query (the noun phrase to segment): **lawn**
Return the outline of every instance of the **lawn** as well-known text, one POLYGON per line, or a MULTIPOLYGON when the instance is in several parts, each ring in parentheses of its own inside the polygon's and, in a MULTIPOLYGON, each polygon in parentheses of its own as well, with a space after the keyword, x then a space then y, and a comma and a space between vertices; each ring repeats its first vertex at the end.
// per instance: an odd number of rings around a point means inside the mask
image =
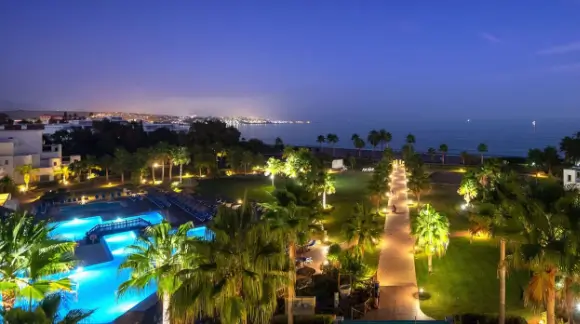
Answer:
MULTIPOLYGON (((332 241, 342 241, 343 237, 339 234, 343 223, 350 215, 355 204, 363 202, 368 203, 368 197, 366 193, 367 184, 372 174, 358 171, 347 171, 339 174, 335 174, 335 183, 336 193, 327 197, 327 203, 333 206, 334 208, 324 222, 325 227, 332 241)), ((241 199, 246 195, 247 199, 263 202, 272 201, 271 193, 273 190, 270 179, 263 176, 248 176, 246 177, 229 177, 213 179, 204 179, 199 181, 196 191, 200 194, 212 197, 220 196, 233 200, 241 199)), ((275 180, 276 187, 284 187, 285 180, 280 177, 275 180)))
MULTIPOLYGON (((442 258, 433 258, 434 273, 429 276, 427 266, 427 259, 419 253, 415 262, 418 285, 431 295, 430 299, 421 302, 421 310, 429 316, 438 319, 442 319, 446 316, 464 313, 484 313, 497 314, 499 305, 499 282, 497 278, 497 268, 499 256, 499 246, 496 240, 475 240, 470 244, 469 239, 465 237, 452 237, 446 253, 442 258)), ((466 230, 469 225, 466 212, 462 212, 460 207, 464 200, 457 193, 457 185, 433 184, 431 192, 422 197, 422 202, 432 204, 436 210, 448 217, 452 233, 466 230)), ((521 296, 523 287, 527 284, 529 276, 527 272, 510 270, 507 281, 506 309, 509 314, 527 316, 531 314, 529 310, 524 308, 521 296)))
MULTIPOLYGON (((458 185, 442 184, 432 184, 432 188, 429 192, 422 195, 421 198, 421 202, 430 204, 440 213, 446 216, 449 220, 452 231, 466 230, 468 228, 469 224, 466 213, 461 210, 461 206, 464 202, 461 196, 457 194, 458 185)), ((411 210, 412 213, 417 211, 411 210)))
MULTIPOLYGON (((499 248, 496 241, 475 241, 471 244, 467 238, 452 238, 446 254, 441 258, 434 258, 433 263, 434 274, 428 275, 427 260, 422 255, 418 255, 415 263, 418 285, 431 295, 430 299, 421 302, 421 309, 427 315, 436 319, 442 319, 446 316, 465 313, 476 313, 497 314, 499 305, 499 282, 497 278, 497 267, 499 256, 499 248)), ((507 280, 506 289, 506 310, 508 314, 524 316, 529 316, 531 312, 524 308, 521 296, 523 287, 527 284, 528 276, 526 272, 510 270, 507 280)))
MULTIPOLYGON (((234 177, 230 177, 206 179, 199 180, 198 185, 195 190, 199 194, 210 197, 223 197, 229 200, 234 200, 243 199, 245 195, 248 200, 254 200, 260 202, 268 202, 273 200, 271 193, 273 189, 271 181, 268 177, 260 176, 238 176, 234 177)), ((279 179, 275 179, 275 185, 278 187, 283 186, 285 180, 281 178, 279 179)))

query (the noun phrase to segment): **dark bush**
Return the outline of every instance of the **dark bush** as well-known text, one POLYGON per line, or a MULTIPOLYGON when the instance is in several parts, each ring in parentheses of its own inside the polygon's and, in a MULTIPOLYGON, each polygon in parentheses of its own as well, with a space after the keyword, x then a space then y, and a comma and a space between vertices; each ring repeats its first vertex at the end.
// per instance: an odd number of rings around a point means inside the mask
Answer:
MULTIPOLYGON (((497 315, 477 314, 467 314, 462 314, 458 316, 459 320, 461 324, 495 324, 499 323, 497 315)), ((527 322, 524 318, 517 316, 506 316, 505 324, 527 324, 527 322)))
MULTIPOLYGON (((302 315, 300 316, 294 316, 294 324, 330 324, 334 323, 334 315, 302 315)), ((288 321, 286 315, 278 315, 274 316, 271 322, 273 324, 286 324, 288 321)))

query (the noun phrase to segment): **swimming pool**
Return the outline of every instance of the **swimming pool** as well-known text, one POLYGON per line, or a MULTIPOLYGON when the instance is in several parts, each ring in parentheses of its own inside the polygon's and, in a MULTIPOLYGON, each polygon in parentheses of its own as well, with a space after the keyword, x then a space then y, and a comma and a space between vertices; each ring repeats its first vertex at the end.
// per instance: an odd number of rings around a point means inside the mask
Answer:
POLYGON ((110 223, 118 221, 130 220, 132 219, 141 218, 153 224, 159 224, 163 219, 161 214, 157 212, 148 212, 140 215, 122 218, 118 218, 114 220, 104 221, 100 216, 96 216, 83 218, 76 218, 69 221, 54 222, 50 224, 55 227, 51 232, 51 236, 58 239, 79 241, 84 238, 86 233, 96 225, 110 223))
MULTIPOLYGON (((155 284, 151 284, 147 289, 139 292, 131 292, 118 299, 116 294, 118 286, 129 278, 131 270, 118 271, 118 266, 122 263, 129 251, 127 247, 134 243, 136 236, 135 232, 129 231, 102 237, 113 257, 112 261, 79 268, 68 275, 76 285, 76 290, 73 298, 67 302, 67 309, 82 309, 87 310, 96 309, 95 313, 85 322, 92 323, 110 323, 131 309, 156 291, 155 284)), ((58 223, 59 237, 74 237, 84 232, 86 228, 95 223, 101 217, 93 217, 89 220, 82 220, 63 222, 58 223)), ((135 216, 130 218, 142 217, 155 224, 159 223, 164 218, 158 213, 149 213, 145 215, 135 216)), ((199 227, 188 231, 188 237, 203 237, 205 233, 205 227, 199 227)), ((61 315, 65 315, 68 310, 62 309, 61 315)))

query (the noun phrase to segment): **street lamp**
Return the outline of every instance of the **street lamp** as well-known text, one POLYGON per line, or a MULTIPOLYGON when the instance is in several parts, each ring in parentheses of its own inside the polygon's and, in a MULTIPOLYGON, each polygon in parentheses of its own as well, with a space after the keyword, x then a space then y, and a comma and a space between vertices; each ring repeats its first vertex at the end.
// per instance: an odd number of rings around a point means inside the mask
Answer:
POLYGON ((158 163, 154 163, 153 166, 155 168, 159 167, 159 164, 158 163))

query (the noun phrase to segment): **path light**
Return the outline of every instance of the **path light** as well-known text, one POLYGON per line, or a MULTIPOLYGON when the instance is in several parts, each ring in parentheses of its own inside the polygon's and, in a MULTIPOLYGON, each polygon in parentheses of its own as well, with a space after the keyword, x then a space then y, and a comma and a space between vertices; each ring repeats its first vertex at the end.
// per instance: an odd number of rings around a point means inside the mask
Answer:
POLYGON ((386 214, 388 212, 387 209, 388 208, 384 208, 383 207, 382 212, 386 214))
POLYGON ((461 209, 463 210, 466 210, 467 208, 467 203, 466 205, 465 203, 461 205, 461 209))
POLYGON ((159 164, 158 163, 154 163, 153 166, 155 168, 159 167, 159 164))
POLYGON ((323 265, 327 266, 329 263, 329 261, 328 260, 324 260, 323 263, 323 265))
POLYGON ((424 289, 423 288, 419 288, 419 294, 423 294, 424 293, 424 289))
POLYGON ((238 204, 242 204, 243 203, 242 199, 238 199, 237 202, 238 204))

